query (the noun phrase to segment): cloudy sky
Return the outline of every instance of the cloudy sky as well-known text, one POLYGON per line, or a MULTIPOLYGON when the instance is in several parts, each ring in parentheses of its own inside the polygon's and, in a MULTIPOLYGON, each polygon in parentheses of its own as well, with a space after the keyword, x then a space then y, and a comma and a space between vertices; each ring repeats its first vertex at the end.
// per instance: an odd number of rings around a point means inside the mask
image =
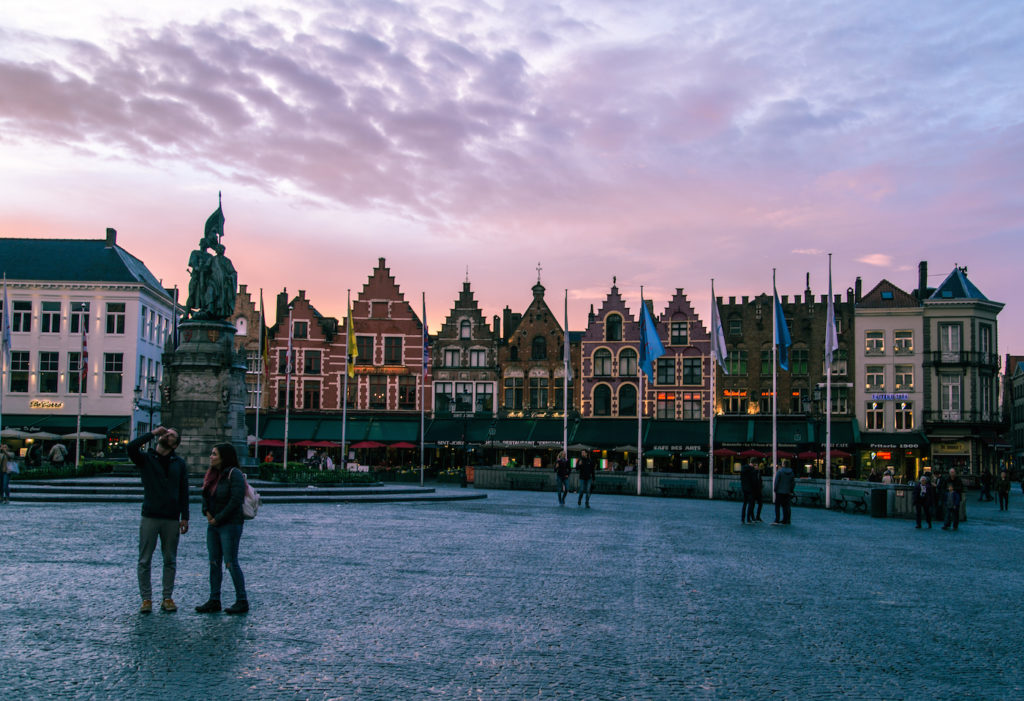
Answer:
POLYGON ((101 238, 107 226, 169 286, 187 284, 186 263, 222 190, 227 221, 225 243, 242 282, 268 296, 303 289, 322 313, 342 318, 347 287, 357 293, 380 256, 385 258, 409 300, 427 296, 429 323, 436 329, 468 276, 487 316, 527 308, 539 266, 552 308, 569 288, 571 327, 582 330, 589 305, 599 306, 614 277, 634 311, 641 284, 660 309, 681 286, 706 320, 711 277, 720 296, 769 292, 776 267, 780 294, 802 294, 807 272, 816 295, 827 290, 827 251, 834 254, 835 289, 844 291, 860 275, 866 291, 883 278, 913 290, 918 262, 927 259, 934 286, 958 264, 989 298, 1002 301, 999 351, 1024 353, 1024 314, 1020 290, 1024 219, 1024 7, 1018 2, 873 1, 501 0, 178 1, 96 0, 70 3, 6 0, 0 8, 0 236, 101 238))

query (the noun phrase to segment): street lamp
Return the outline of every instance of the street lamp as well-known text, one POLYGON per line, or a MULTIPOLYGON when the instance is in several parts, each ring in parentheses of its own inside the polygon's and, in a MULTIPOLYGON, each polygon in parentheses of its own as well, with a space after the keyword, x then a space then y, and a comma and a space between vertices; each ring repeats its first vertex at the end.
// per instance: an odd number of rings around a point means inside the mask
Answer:
POLYGON ((156 376, 150 376, 145 378, 146 386, 145 395, 146 393, 145 407, 143 404, 143 390, 138 384, 134 390, 134 409, 145 408, 148 412, 149 420, 148 427, 150 431, 153 429, 153 416, 159 405, 156 400, 157 380, 156 376))

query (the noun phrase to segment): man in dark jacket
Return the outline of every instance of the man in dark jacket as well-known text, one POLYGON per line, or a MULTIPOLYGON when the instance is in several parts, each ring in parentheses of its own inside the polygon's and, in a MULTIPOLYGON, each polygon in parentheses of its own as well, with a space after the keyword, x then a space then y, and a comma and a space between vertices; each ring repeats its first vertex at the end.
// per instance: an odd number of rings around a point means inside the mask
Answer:
POLYGON ((966 521, 966 501, 964 498, 964 484, 961 477, 957 473, 956 468, 950 468, 947 475, 943 475, 939 480, 937 487, 937 504, 941 509, 943 519, 946 515, 946 511, 948 486, 951 482, 955 492, 959 495, 960 509, 960 513, 957 515, 959 520, 966 521), (961 513, 963 518, 959 519, 961 513))
POLYGON ((748 462, 741 467, 740 477, 743 499, 743 503, 741 513, 741 523, 747 524, 755 522, 755 516, 754 512, 755 504, 755 493, 760 487, 757 469, 753 464, 748 462))
POLYGON ((176 555, 179 535, 187 533, 189 522, 188 489, 188 473, 185 461, 174 453, 180 442, 177 430, 158 426, 151 432, 138 437, 127 446, 128 456, 139 470, 144 490, 140 528, 138 579, 142 600, 141 613, 150 613, 152 609, 151 560, 159 537, 163 556, 162 595, 161 608, 168 613, 178 610, 172 598, 176 567, 176 555), (143 451, 142 447, 154 438, 158 438, 155 448, 143 451))
POLYGON ((586 503, 585 508, 590 508, 589 503, 595 477, 595 467, 594 463, 587 452, 583 451, 577 465, 579 476, 579 490, 578 507, 583 501, 585 495, 586 503))
POLYGON ((773 486, 775 494, 775 524, 784 525, 790 525, 791 511, 791 500, 795 485, 795 476, 791 468, 786 464, 777 469, 773 486))
POLYGON ((929 528, 932 528, 932 513, 934 505, 936 501, 936 492, 935 487, 931 482, 929 475, 926 473, 921 476, 919 483, 914 487, 913 500, 916 512, 916 528, 922 528, 922 516, 924 516, 929 528))

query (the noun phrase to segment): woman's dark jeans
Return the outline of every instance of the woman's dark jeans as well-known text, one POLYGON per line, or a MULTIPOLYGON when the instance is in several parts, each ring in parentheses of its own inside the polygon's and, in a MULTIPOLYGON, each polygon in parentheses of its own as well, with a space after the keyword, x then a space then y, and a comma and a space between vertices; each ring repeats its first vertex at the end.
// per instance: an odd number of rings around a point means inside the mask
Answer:
POLYGON ((207 532, 207 545, 210 562, 210 600, 220 601, 223 575, 222 563, 227 568, 230 574, 235 588, 236 600, 247 600, 244 578, 238 562, 239 545, 243 529, 243 524, 225 524, 218 526, 209 525, 207 532))

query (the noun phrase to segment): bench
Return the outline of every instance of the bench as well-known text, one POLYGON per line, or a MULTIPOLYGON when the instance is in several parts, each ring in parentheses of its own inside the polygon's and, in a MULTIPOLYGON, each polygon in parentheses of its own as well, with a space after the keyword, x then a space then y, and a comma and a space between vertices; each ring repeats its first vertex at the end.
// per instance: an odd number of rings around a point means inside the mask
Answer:
POLYGON ((742 501, 743 499, 743 492, 742 485, 737 481, 731 481, 727 489, 726 494, 727 498, 742 501))
POLYGON ((547 491, 550 483, 547 475, 514 475, 509 477, 509 485, 510 489, 514 489, 540 491, 547 491))
POLYGON ((595 478, 592 491, 595 493, 625 493, 628 484, 625 476, 602 475, 598 474, 595 478))
POLYGON ((840 488, 838 497, 835 501, 834 509, 845 511, 847 505, 853 506, 855 513, 860 512, 867 513, 868 503, 866 495, 866 490, 862 488, 840 488))
POLYGON ((823 491, 820 487, 812 485, 802 485, 798 484, 794 488, 793 496, 797 503, 812 503, 823 503, 823 491))
POLYGON ((658 488, 663 496, 693 496, 697 488, 697 480, 660 480, 658 484, 658 488))

